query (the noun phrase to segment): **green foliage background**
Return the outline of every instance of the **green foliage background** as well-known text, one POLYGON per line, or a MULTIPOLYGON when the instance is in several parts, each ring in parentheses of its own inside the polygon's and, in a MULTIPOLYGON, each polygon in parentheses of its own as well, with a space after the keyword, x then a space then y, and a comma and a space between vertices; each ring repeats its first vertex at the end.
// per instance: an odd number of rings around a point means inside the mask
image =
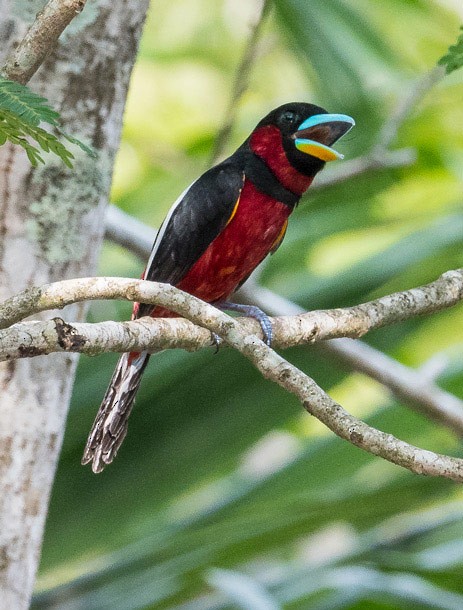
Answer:
MULTIPOLYGON (((372 457, 338 439, 303 412, 294 399, 260 377, 241 357, 224 348, 219 354, 171 352, 154 357, 142 386, 127 438, 115 463, 97 477, 79 463, 86 436, 117 357, 82 358, 49 516, 34 608, 115 610, 180 608, 186 610, 245 608, 254 610, 463 608, 463 500, 461 487, 448 481, 419 477, 372 457)), ((309 309, 353 304, 432 280, 447 269, 463 266, 462 166, 463 162, 463 77, 457 70, 429 92, 401 128, 392 147, 415 147, 418 162, 405 168, 375 171, 308 195, 293 215, 284 245, 262 270, 262 283, 309 309)), ((289 100, 308 100, 355 117, 357 126, 339 147, 349 159, 368 152, 376 143, 381 126, 417 79, 431 69, 457 38, 463 11, 457 2, 422 0, 275 0, 227 150, 232 151, 269 109, 289 100)), ((215 135, 223 122, 235 72, 249 34, 247 25, 253 3, 248 0, 153 2, 133 80, 113 186, 113 199, 120 207, 157 227, 178 193, 208 166, 215 135)), ((383 387, 359 374, 347 372, 312 348, 288 350, 287 356, 345 406, 374 425, 419 446, 461 456, 462 444, 452 433, 396 403, 383 387)), ((439 384, 463 398, 463 310, 461 306, 431 317, 411 321, 370 334, 366 340, 412 368, 435 362, 440 368, 439 384)), ((102 255, 100 274, 139 276, 143 263, 109 242, 102 255)), ((92 306, 90 320, 129 317, 128 305, 105 302, 92 306)))

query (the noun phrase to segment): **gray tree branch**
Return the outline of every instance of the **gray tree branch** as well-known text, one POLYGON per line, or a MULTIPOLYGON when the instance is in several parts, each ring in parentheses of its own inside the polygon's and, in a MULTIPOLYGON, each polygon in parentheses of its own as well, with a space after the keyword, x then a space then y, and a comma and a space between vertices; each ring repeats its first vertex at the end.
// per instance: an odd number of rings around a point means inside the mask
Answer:
MULTIPOLYGON (((119 278, 80 278, 51 284, 40 288, 27 290, 5 302, 0 308, 3 326, 30 314, 89 299, 104 298, 123 298, 167 307, 223 338, 225 342, 248 358, 265 377, 297 396, 304 408, 340 437, 361 448, 416 473, 449 478, 459 482, 463 481, 463 460, 420 449, 367 425, 350 414, 334 401, 309 377, 278 354, 255 335, 246 330, 241 323, 213 307, 171 286, 148 281, 119 278)), ((90 346, 96 352, 102 351, 102 344, 113 347, 112 331, 118 327, 125 336, 147 337, 146 330, 152 331, 158 321, 140 320, 138 324, 132 323, 97 325, 70 325, 55 317, 49 324, 38 322, 13 326, 2 333, 4 338, 9 330, 21 340, 37 331, 47 342, 54 335, 60 351, 83 351, 84 346, 90 346), (95 334, 92 342, 83 333, 91 327, 95 334)), ((406 303, 398 315, 398 319, 429 312, 430 299, 439 299, 443 308, 463 298, 463 269, 446 273, 433 283, 414 290, 385 297, 380 308, 375 301, 361 306, 363 312, 370 310, 373 325, 393 322, 392 310, 401 302, 401 294, 406 303)), ((186 347, 192 348, 191 329, 183 320, 160 321, 164 334, 170 325, 174 331, 174 339, 186 339, 186 347)), ((320 323, 331 325, 330 317, 341 321, 348 310, 334 310, 321 313, 320 323)), ((300 332, 303 316, 288 321, 292 332, 300 332)), ((23 348, 25 356, 33 356, 34 341, 23 348)), ((163 345, 158 331, 159 346, 163 345)), ((306 340, 312 340, 313 333, 306 340)))
MULTIPOLYGON (((423 286, 385 296, 356 306, 326 310, 317 310, 290 316, 272 318, 275 347, 285 348, 313 343, 341 337, 358 338, 373 330, 418 316, 430 314, 453 306, 463 300, 463 268, 445 272, 435 281, 423 286)), ((150 281, 111 277, 94 277, 66 280, 26 290, 0 304, 0 329, 7 329, 0 332, 0 360, 7 359, 5 347, 8 343, 13 349, 14 343, 10 341, 12 324, 15 334, 20 328, 23 333, 29 328, 32 349, 43 329, 40 322, 17 325, 20 320, 42 311, 58 309, 77 302, 101 299, 121 299, 157 305, 173 310, 191 320, 194 314, 194 306, 201 304, 199 300, 170 285, 150 281)), ((210 337, 188 323, 171 338, 165 332, 170 328, 170 334, 177 329, 178 321, 146 318, 143 323, 146 328, 151 327, 152 337, 146 336, 140 344, 135 332, 139 321, 125 323, 125 328, 134 333, 129 344, 124 344, 120 350, 114 348, 111 335, 103 324, 80 324, 81 329, 104 328, 97 351, 129 351, 133 349, 162 349, 166 347, 199 348, 210 344, 210 337), (157 325, 163 328, 161 334, 154 329, 157 325)), ((244 333, 261 334, 260 326, 257 321, 250 319, 241 319, 244 333)), ((49 337, 43 336, 42 342, 50 351, 61 351, 58 343, 48 343, 49 337)), ((74 351, 94 350, 91 344, 88 348, 74 351)), ((8 357, 13 357, 13 352, 8 352, 8 357)), ((22 356, 18 351, 16 357, 22 356)))
POLYGON ((388 148, 395 139, 400 128, 426 94, 439 82, 445 77, 445 68, 441 65, 436 65, 433 69, 421 76, 411 88, 407 91, 383 126, 378 136, 374 149, 380 153, 388 148))
POLYGON ((261 30, 270 9, 270 0, 260 0, 260 5, 251 28, 250 34, 246 42, 243 54, 237 69, 232 87, 230 99, 226 110, 224 122, 216 136, 211 157, 211 164, 215 163, 222 154, 228 140, 234 124, 240 100, 248 88, 250 75, 252 67, 257 55, 258 45, 261 30))
POLYGON ((44 61, 47 56, 55 47, 59 37, 72 20, 83 10, 87 0, 49 0, 42 10, 38 12, 35 20, 22 40, 7 59, 2 70, 2 76, 20 83, 26 84, 44 61))

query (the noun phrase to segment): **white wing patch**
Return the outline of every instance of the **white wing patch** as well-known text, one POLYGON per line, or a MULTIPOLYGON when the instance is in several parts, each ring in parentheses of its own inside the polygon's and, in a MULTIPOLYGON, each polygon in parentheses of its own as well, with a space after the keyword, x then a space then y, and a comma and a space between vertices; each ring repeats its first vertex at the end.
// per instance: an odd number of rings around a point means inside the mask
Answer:
POLYGON ((146 276, 154 260, 156 254, 159 248, 161 242, 171 218, 175 210, 182 201, 187 193, 196 181, 196 180, 188 186, 180 195, 171 207, 158 232, 155 239, 151 253, 146 266, 145 275, 146 276))

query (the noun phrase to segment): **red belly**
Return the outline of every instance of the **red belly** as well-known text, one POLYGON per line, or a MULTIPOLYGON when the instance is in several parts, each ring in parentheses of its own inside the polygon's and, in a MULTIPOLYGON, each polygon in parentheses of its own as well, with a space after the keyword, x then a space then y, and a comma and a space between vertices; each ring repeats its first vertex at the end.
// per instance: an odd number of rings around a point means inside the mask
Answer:
POLYGON ((237 210, 233 218, 221 233, 211 244, 176 287, 209 302, 227 299, 243 279, 247 277, 270 251, 281 234, 291 210, 288 206, 277 201, 255 189, 252 183, 246 182, 241 195, 237 210))
MULTIPOLYGON (((277 201, 255 189, 252 183, 245 182, 236 212, 231 221, 212 243, 179 283, 177 287, 207 302, 211 303, 228 298, 236 288, 254 269, 272 249, 284 233, 286 222, 291 210, 288 206, 277 201)), ((151 315, 155 317, 170 317, 179 315, 161 308, 155 308, 151 315)))

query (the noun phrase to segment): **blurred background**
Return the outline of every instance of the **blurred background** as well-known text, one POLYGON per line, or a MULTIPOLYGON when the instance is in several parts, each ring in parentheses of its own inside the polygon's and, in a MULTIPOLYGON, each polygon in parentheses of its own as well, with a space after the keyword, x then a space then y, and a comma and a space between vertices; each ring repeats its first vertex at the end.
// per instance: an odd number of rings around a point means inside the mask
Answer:
MULTIPOLYGON (((85 440, 118 356, 82 357, 50 510, 34 608, 113 610, 149 609, 216 610, 463 608, 463 495, 461 486, 445 480, 416 476, 341 441, 303 411, 297 400, 261 377, 246 360, 228 349, 190 354, 176 349, 153 358, 145 376, 126 439, 115 462, 97 477, 79 464, 85 440)), ((283 247, 263 264, 259 282, 307 309, 351 305, 430 281, 449 268, 463 267, 463 72, 457 71, 428 88, 426 76, 458 36, 463 10, 460 0, 278 0, 270 1, 247 72, 250 81, 238 103, 230 110, 238 69, 263 8, 256 0, 153 0, 128 101, 123 139, 115 170, 112 199, 120 208, 156 228, 179 193, 210 165, 217 134, 229 119, 233 128, 221 154, 231 153, 269 110, 286 101, 307 100, 354 117, 358 125, 338 146, 348 160, 376 151, 376 167, 339 183, 310 190, 292 217, 283 247), (390 120, 400 103, 421 82, 423 90, 395 130, 390 120)), ((424 448, 461 456, 463 447, 457 435, 396 402, 385 388, 364 375, 347 370, 312 347, 287 350, 286 357, 309 374, 348 410, 375 426, 424 448)), ((434 375, 438 384, 463 399, 463 306, 433 316, 412 320, 367 335, 365 341, 407 365, 434 375)), ((139 277, 144 263, 116 244, 105 243, 99 274, 139 277)), ((130 304, 104 302, 92 304, 89 320, 126 319, 130 314, 130 304)), ((346 160, 326 169, 324 179, 341 170, 346 160)))

